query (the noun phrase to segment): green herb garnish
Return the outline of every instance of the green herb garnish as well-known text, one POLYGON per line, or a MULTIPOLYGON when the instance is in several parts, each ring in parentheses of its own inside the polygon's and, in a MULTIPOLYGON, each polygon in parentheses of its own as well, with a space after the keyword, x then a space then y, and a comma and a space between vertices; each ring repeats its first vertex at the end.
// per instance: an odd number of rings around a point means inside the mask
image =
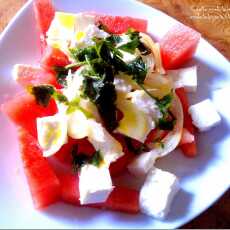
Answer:
POLYGON ((99 167, 103 161, 103 158, 100 151, 96 151, 92 157, 90 161, 90 163, 97 167, 99 167))
POLYGON ((61 103, 67 103, 68 101, 68 99, 62 94, 56 91, 54 87, 52 85, 48 85, 44 84, 44 85, 33 86, 28 88, 28 90, 33 96, 34 94, 37 103, 42 106, 47 107, 49 103, 51 98, 53 98, 60 102, 61 103))
POLYGON ((97 167, 99 167, 103 161, 103 158, 100 151, 95 151, 95 153, 91 157, 84 153, 79 152, 78 145, 74 145, 71 152, 72 158, 72 166, 73 172, 77 172, 86 164, 91 164, 97 167))

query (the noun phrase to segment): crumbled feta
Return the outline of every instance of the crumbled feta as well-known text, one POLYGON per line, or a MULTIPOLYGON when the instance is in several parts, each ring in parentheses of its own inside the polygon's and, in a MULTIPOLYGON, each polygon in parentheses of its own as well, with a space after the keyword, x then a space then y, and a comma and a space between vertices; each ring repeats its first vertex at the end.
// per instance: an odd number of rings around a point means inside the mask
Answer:
POLYGON ((86 165, 81 168, 81 169, 79 177, 79 182, 80 202, 81 204, 100 203, 105 202, 113 189, 112 181, 110 175, 109 169, 105 167, 98 167, 91 165, 86 165))
POLYGON ((92 119, 89 119, 88 122, 89 127, 90 130, 88 136, 89 141, 91 142, 95 149, 100 151, 103 157, 104 162, 108 165, 112 162, 115 161, 123 155, 122 147, 120 143, 108 133, 106 129, 99 123, 92 119))
POLYGON ((105 38, 109 36, 109 34, 104 31, 99 29, 96 25, 92 24, 89 24, 88 26, 84 28, 85 29, 81 31, 77 31, 75 36, 72 40, 71 43, 71 47, 76 47, 76 46, 81 48, 85 48, 86 47, 95 45, 95 43, 93 40, 94 37, 101 38, 105 38))
POLYGON ((208 99, 205 100, 200 102, 196 104, 189 107, 189 112, 192 118, 193 124, 201 131, 206 131, 220 123, 221 119, 220 115, 217 112, 213 103, 208 99))
POLYGON ((66 80, 67 78, 67 87, 63 89, 63 93, 67 98, 70 101, 74 100, 75 98, 80 96, 81 92, 80 91, 83 83, 84 77, 82 75, 82 71, 86 68, 83 66, 78 69, 78 70, 73 73, 72 73, 70 69, 68 73, 66 80))
POLYGON ((149 172, 149 173, 145 181, 145 182, 140 191, 139 201, 140 205, 140 209, 142 213, 149 215, 158 219, 163 219, 168 213, 173 199, 176 193, 178 192, 179 188, 179 184, 178 180, 176 176, 168 172, 155 168, 149 172))
POLYGON ((56 153, 67 141, 67 118, 65 115, 57 114, 57 115, 45 117, 37 118, 37 128, 38 140, 39 144, 43 150, 43 156, 48 157, 56 153))
POLYGON ((133 103, 141 110, 150 117, 155 120, 157 120, 162 117, 162 113, 160 112, 159 108, 156 104, 156 101, 147 94, 142 90, 137 90, 129 94, 130 98, 131 97, 132 104, 133 103))
POLYGON ((160 153, 159 149, 154 149, 148 152, 143 153, 131 162, 128 166, 128 168, 129 172, 137 177, 142 177, 146 176, 146 175, 153 166, 157 158, 160 157, 160 153))
POLYGON ((168 75, 171 76, 174 82, 174 87, 177 88, 184 87, 187 92, 196 92, 197 88, 197 66, 193 66, 191 67, 174 70, 171 70, 167 71, 168 75))
POLYGON ((132 86, 129 84, 128 83, 125 79, 117 77, 114 78, 114 83, 116 91, 125 92, 123 93, 128 93, 132 90, 132 86))

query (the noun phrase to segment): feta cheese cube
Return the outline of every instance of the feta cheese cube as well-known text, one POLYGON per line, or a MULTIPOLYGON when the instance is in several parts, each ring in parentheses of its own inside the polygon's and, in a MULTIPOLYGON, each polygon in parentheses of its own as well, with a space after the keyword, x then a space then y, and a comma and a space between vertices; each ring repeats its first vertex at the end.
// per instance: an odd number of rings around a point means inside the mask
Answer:
POLYGON ((109 169, 105 167, 101 167, 99 168, 95 166, 91 165, 86 165, 81 168, 79 179, 80 204, 84 204, 97 203, 105 202, 113 189, 112 181, 110 175, 109 169))
POLYGON ((100 151, 104 161, 107 166, 109 166, 111 162, 115 161, 123 155, 123 152, 121 144, 113 137, 109 134, 107 130, 99 123, 92 119, 88 119, 88 123, 89 129, 88 139, 92 144, 97 151, 100 151))
POLYGON ((77 110, 68 115, 68 135, 72 138, 76 139, 80 139, 85 137, 88 136, 89 130, 88 122, 87 118, 83 112, 79 110, 77 110))
POLYGON ((43 155, 44 157, 48 157, 54 154, 66 143, 67 143, 67 117, 64 115, 59 114, 57 115, 45 117, 37 118, 37 128, 38 140, 39 144, 43 150, 43 155))
POLYGON ((133 161, 128 165, 128 169, 130 173, 137 177, 142 177, 146 175, 153 166, 156 160, 160 155, 160 153, 159 149, 154 149, 148 152, 143 153, 139 156, 133 161))
POLYGON ((172 77, 172 78, 174 82, 174 87, 177 88, 184 87, 187 92, 196 92, 197 88, 197 68, 196 66, 192 66, 192 67, 185 68, 174 70, 170 70, 166 72, 172 77))
POLYGON ((208 99, 205 100, 200 102, 196 104, 189 107, 189 112, 192 118, 193 122, 194 125, 201 131, 206 131, 220 123, 221 119, 220 115, 217 112, 215 108, 213 103, 208 99))
POLYGON ((163 219, 168 214, 170 207, 170 206, 175 195, 179 189, 179 185, 178 180, 176 176, 168 172, 155 168, 150 171, 150 172, 147 177, 144 184, 141 189, 139 198, 140 208, 141 212, 145 214, 149 215, 158 219, 163 219))

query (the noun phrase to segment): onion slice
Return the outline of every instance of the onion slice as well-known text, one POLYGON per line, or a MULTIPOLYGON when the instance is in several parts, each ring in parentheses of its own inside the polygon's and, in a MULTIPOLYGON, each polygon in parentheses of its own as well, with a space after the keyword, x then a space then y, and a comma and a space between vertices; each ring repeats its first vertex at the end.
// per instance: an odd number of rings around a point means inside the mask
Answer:
POLYGON ((158 147, 157 147, 153 144, 149 144, 148 146, 151 150, 151 151, 143 153, 134 160, 128 167, 129 171, 137 177, 146 175, 153 166, 156 160, 157 159, 162 157, 172 152, 178 145, 181 139, 183 128, 183 111, 181 103, 179 99, 175 93, 174 95, 174 99, 172 103, 171 112, 172 112, 176 119, 176 123, 173 130, 161 141, 164 143, 164 148, 158 147))
POLYGON ((165 71, 163 67, 161 58, 160 47, 159 43, 155 43, 152 38, 148 35, 144 33, 140 33, 141 41, 141 42, 149 48, 152 52, 155 58, 155 68, 156 72, 159 72, 161 74, 165 74, 165 71))

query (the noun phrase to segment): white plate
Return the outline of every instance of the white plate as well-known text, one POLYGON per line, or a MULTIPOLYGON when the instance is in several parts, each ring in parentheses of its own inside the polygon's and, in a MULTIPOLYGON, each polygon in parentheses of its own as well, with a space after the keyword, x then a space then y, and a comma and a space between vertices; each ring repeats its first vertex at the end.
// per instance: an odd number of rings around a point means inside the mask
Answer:
MULTIPOLYGON (((28 188, 26 184, 19 157, 15 128, 6 118, 0 115, 1 130, 0 135, 1 154, 0 159, 0 228, 7 228, 177 228, 190 220, 205 210, 229 188, 230 182, 230 156, 229 152, 230 146, 230 134, 229 130, 230 120, 230 109, 229 104, 230 90, 219 91, 218 88, 230 86, 230 66, 227 60, 214 48, 202 38, 194 59, 190 64, 198 64, 199 85, 197 94, 191 95, 191 102, 197 102, 206 98, 212 98, 223 119, 221 124, 209 132, 198 135, 199 156, 194 159, 185 158, 181 153, 176 152, 160 161, 158 166, 173 172, 180 178, 182 188, 172 205, 172 210, 167 219, 162 222, 143 215, 131 215, 113 212, 103 211, 86 208, 78 208, 60 203, 49 208, 43 212, 38 212, 33 209, 28 188)), ((0 103, 4 101, 7 96, 19 89, 11 78, 11 69, 15 63, 37 64, 39 60, 39 43, 35 27, 35 21, 33 16, 32 5, 28 2, 10 24, 2 35, 0 41, 0 74, 1 78, 0 93, 0 103)), ((161 37, 176 21, 162 13, 140 3, 130 0, 83 0, 79 1, 69 0, 56 0, 55 4, 57 9, 68 12, 93 11, 116 15, 127 15, 149 19, 149 31, 156 37, 161 37)))

